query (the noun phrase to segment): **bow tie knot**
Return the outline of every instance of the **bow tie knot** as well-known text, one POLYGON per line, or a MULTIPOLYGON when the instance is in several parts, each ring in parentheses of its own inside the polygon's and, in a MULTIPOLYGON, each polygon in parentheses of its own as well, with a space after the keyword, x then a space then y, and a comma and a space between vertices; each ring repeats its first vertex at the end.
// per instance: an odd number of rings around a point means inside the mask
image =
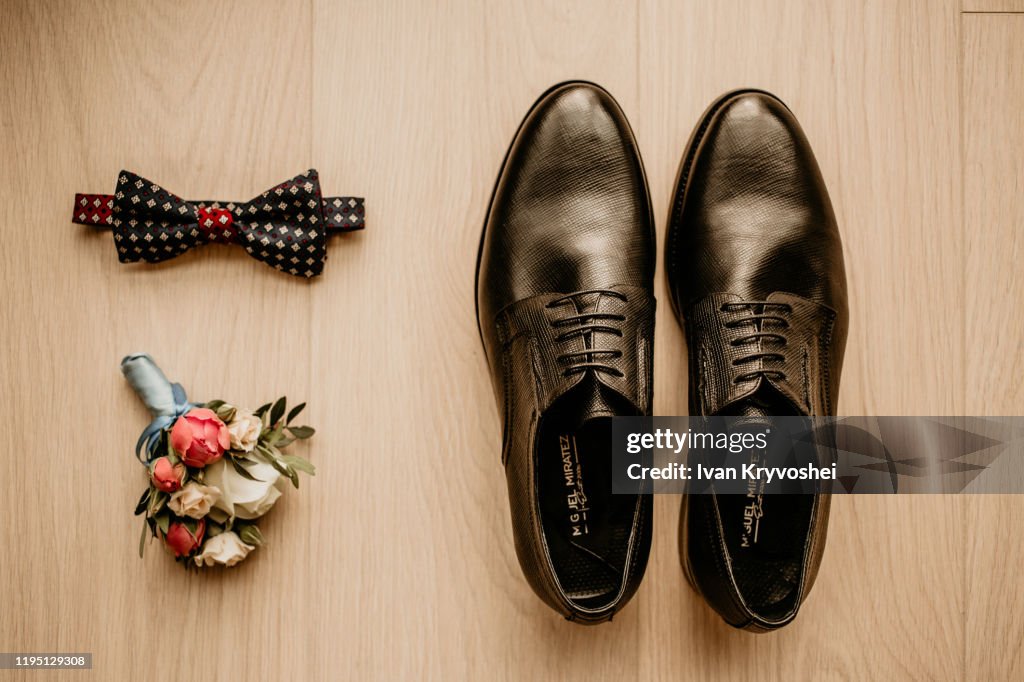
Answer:
POLYGON ((238 233, 234 226, 234 219, 230 211, 224 208, 199 206, 198 211, 198 226, 210 243, 233 243, 237 238, 238 233))
POLYGON ((312 169, 270 189, 248 202, 186 201, 134 173, 122 170, 115 195, 77 195, 73 222, 98 227, 112 227, 120 262, 159 262, 173 258, 196 246, 206 243, 239 244, 253 257, 281 271, 308 278, 321 274, 326 256, 326 242, 329 234, 364 229, 363 199, 352 197, 323 198, 317 172, 312 169))

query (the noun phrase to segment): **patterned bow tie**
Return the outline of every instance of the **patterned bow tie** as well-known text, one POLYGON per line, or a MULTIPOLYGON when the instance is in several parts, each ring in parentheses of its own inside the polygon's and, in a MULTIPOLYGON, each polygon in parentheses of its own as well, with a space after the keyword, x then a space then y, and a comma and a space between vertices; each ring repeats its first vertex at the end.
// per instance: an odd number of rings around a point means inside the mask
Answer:
POLYGON ((159 262, 173 258, 196 246, 207 243, 239 243, 253 257, 279 270, 308 278, 321 274, 326 256, 326 241, 330 234, 364 229, 364 207, 362 197, 322 197, 317 171, 312 169, 274 187, 249 202, 186 201, 134 173, 122 170, 114 195, 76 194, 73 222, 96 227, 112 227, 120 262, 159 262))

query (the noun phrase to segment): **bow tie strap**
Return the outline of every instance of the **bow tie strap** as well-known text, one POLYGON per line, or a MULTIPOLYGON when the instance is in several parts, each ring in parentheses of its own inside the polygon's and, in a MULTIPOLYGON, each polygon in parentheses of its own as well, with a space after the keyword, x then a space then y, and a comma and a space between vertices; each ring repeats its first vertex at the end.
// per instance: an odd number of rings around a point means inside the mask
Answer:
POLYGON ((209 243, 239 244, 251 256, 281 271, 308 278, 321 274, 324 265, 327 237, 334 233, 355 231, 365 228, 363 199, 355 197, 322 197, 317 171, 312 169, 266 191, 248 202, 188 201, 129 171, 121 171, 114 195, 77 194, 72 222, 99 228, 111 227, 120 262, 145 261, 155 263, 171 259, 194 247, 209 243))
POLYGON ((114 200, 114 195, 92 194, 86 194, 76 193, 72 223, 87 225, 99 228, 112 226, 112 212, 114 200))
POLYGON ((365 211, 363 198, 351 197, 330 197, 323 199, 323 208, 325 217, 327 221, 329 233, 354 231, 364 229, 364 221, 365 211))

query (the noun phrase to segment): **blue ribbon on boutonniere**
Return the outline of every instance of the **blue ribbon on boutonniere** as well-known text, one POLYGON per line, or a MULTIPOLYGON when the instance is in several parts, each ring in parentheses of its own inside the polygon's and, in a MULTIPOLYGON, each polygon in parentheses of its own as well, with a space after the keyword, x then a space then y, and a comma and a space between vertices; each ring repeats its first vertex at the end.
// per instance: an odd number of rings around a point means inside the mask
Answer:
POLYGON ((122 372, 129 383, 146 405, 154 418, 142 433, 136 444, 136 455, 140 462, 147 467, 156 458, 162 432, 188 411, 198 405, 188 401, 184 388, 180 384, 170 382, 148 354, 140 353, 126 356, 121 363, 122 372))

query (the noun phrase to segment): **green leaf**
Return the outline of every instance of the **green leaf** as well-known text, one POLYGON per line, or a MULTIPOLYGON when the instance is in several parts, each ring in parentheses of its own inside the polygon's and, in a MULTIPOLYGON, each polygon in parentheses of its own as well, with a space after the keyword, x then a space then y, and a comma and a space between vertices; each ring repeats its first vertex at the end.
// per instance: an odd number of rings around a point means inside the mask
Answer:
POLYGON ((238 531, 239 538, 246 544, 253 546, 259 546, 263 544, 263 538, 259 528, 255 525, 246 525, 238 531))
POLYGON ((220 408, 226 404, 224 400, 213 400, 206 403, 205 407, 215 412, 217 412, 220 408))
POLYGON ((259 416, 257 417, 262 417, 265 412, 271 407, 271 403, 266 403, 258 408, 254 411, 254 415, 259 416))
POLYGON ((218 409, 214 410, 220 420, 226 423, 231 422, 234 418, 237 410, 232 406, 224 404, 219 407, 218 409))
POLYGON ((287 466, 281 463, 277 457, 271 454, 268 454, 268 458, 267 460, 277 471, 283 475, 287 475, 287 466))
POLYGON ((164 505, 168 501, 170 496, 166 493, 162 491, 154 491, 150 498, 147 516, 153 517, 164 505))
POLYGON ((286 408, 286 398, 283 396, 276 401, 271 409, 270 416, 270 425, 273 426, 280 420, 284 413, 286 408))
POLYGON ((311 437, 315 434, 315 429, 308 426, 289 426, 288 430, 295 438, 302 439, 307 439, 311 437))
POLYGON ((271 446, 277 443, 281 435, 281 429, 276 429, 264 428, 261 432, 260 440, 266 445, 271 446))
POLYGON ((156 524, 160 531, 166 535, 169 527, 170 517, 169 513, 163 512, 165 513, 159 513, 155 518, 156 524))
POLYGON ((280 459, 285 463, 295 469, 303 472, 309 475, 315 475, 315 467, 307 460, 301 457, 293 455, 285 455, 280 459))
POLYGON ((144 513, 147 509, 150 496, 155 489, 150 485, 144 492, 140 498, 135 509, 134 514, 136 516, 144 513))
POLYGON ((270 444, 258 444, 255 451, 266 461, 269 463, 274 463, 280 454, 274 446, 270 444))
POLYGON ((272 466, 281 474, 287 477, 292 483, 295 488, 299 488, 299 483, 297 474, 294 469, 287 465, 277 458, 273 458, 269 460, 272 466))
POLYGON ((235 471, 242 477, 252 481, 263 482, 262 480, 255 477, 242 465, 240 461, 232 457, 229 459, 235 471))
POLYGON ((274 444, 277 448, 282 449, 293 443, 296 439, 292 437, 288 436, 282 436, 274 441, 274 444))
POLYGON ((139 557, 143 559, 144 554, 147 536, 149 528, 147 523, 144 523, 139 543, 139 557))
POLYGON ((290 424, 292 420, 300 414, 306 405, 307 403, 303 402, 289 411, 286 419, 286 423, 290 424))

